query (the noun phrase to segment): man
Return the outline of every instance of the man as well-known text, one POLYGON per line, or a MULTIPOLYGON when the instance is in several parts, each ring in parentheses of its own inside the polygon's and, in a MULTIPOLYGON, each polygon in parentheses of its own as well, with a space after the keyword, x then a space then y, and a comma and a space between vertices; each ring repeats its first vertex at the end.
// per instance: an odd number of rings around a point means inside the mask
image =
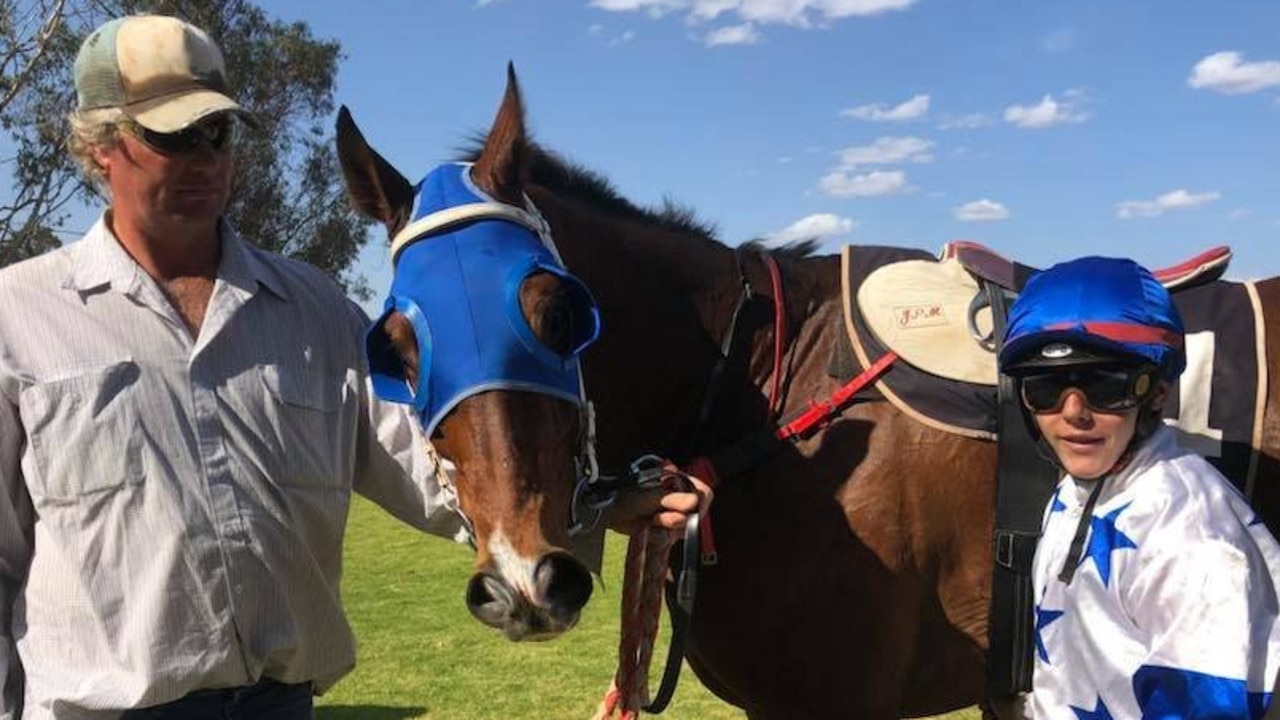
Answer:
MULTIPOLYGON (((80 242, 0 272, 0 720, 132 718, 310 718, 312 694, 326 689, 354 666, 353 640, 338 597, 342 536, 353 488, 421 530, 453 537, 460 523, 449 511, 420 430, 406 407, 382 404, 370 395, 363 351, 364 316, 317 269, 255 249, 222 218, 232 188, 231 148, 240 122, 252 126, 252 115, 231 99, 220 50, 202 30, 172 17, 134 16, 106 23, 86 39, 74 66, 79 108, 72 114, 71 148, 87 174, 110 197, 110 207, 80 242)), ((677 528, 699 499, 688 493, 634 502, 627 521, 654 513, 654 522, 677 528)))
POLYGON ((1065 474, 1046 511, 1034 565, 1036 667, 1026 709, 1029 718, 1087 718, 1259 718, 1271 700, 1271 682, 1280 666, 1280 632, 1277 581, 1280 576, 1280 547, 1238 492, 1204 458, 1178 447, 1174 433, 1161 422, 1161 406, 1185 364, 1183 326, 1170 296, 1150 273, 1128 260, 1085 258, 1056 266, 1033 277, 1014 305, 999 360, 1002 371, 1016 377, 1029 422, 1065 474))

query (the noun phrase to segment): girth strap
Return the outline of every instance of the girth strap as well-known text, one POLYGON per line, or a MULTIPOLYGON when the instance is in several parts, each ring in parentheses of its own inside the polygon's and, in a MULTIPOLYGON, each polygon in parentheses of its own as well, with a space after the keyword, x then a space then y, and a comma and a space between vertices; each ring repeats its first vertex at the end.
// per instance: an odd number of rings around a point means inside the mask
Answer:
MULTIPOLYGON (((992 597, 990 606, 987 693, 991 696, 1002 697, 1030 690, 1034 658, 1034 598, 1032 581, 1033 557, 1039 537, 1044 508, 1055 487, 1058 474, 1056 468, 1043 457, 1025 420, 1015 384, 1011 377, 1000 374, 998 388, 998 458, 993 556, 992 597)), ((994 283, 984 281, 994 324, 993 338, 1003 338, 1008 307, 1005 292, 994 283)))

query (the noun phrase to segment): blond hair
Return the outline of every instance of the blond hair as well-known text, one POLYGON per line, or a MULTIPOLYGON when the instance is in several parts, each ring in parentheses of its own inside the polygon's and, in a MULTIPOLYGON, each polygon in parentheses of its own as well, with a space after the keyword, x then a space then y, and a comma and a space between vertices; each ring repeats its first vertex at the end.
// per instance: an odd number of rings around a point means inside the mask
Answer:
POLYGON ((101 192, 109 196, 109 188, 104 172, 93 156, 93 149, 112 149, 118 141, 118 132, 117 123, 126 118, 125 114, 118 107, 98 109, 73 111, 68 117, 70 128, 67 144, 69 151, 80 167, 81 171, 87 180, 101 192))

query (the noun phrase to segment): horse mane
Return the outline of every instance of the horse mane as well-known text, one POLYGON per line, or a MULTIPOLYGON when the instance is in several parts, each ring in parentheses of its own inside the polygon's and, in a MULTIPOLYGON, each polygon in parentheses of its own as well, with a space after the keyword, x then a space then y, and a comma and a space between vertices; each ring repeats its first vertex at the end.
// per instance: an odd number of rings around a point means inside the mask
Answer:
MULTIPOLYGON (((698 219, 692 208, 664 196, 660 209, 641 207, 621 195, 612 183, 600 173, 573 162, 533 141, 526 141, 525 147, 529 152, 529 180, 562 198, 582 203, 603 213, 655 226, 674 233, 693 236, 704 240, 724 244, 717 239, 715 225, 698 219)), ((820 242, 816 237, 794 241, 778 246, 770 246, 766 239, 756 237, 742 243, 743 249, 771 253, 777 257, 795 260, 810 257, 818 253, 820 242)), ((475 163, 483 149, 484 135, 472 137, 460 153, 459 160, 475 163)))
MULTIPOLYGON (((606 214, 655 226, 674 233, 689 235, 708 241, 717 242, 715 225, 699 220, 692 209, 669 198, 664 198, 659 208, 641 207, 621 195, 610 181, 599 173, 565 159, 559 154, 532 141, 526 141, 526 148, 529 152, 529 180, 562 198, 584 204, 606 214)), ((472 139, 459 155, 462 161, 475 162, 483 148, 484 137, 480 136, 472 139)))
POLYGON ((741 248, 762 253, 767 252, 776 257, 790 259, 802 259, 816 255, 820 247, 820 240, 815 237, 792 241, 776 246, 770 246, 765 238, 756 237, 742 243, 741 248))

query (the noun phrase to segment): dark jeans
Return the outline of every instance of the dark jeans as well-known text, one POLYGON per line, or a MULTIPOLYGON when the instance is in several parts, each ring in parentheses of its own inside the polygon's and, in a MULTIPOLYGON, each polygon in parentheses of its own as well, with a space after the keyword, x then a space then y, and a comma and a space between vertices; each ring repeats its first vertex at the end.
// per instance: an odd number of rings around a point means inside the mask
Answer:
POLYGON ((193 692, 182 698, 162 705, 127 711, 121 720, 314 720, 311 683, 285 684, 264 678, 253 686, 193 692))

